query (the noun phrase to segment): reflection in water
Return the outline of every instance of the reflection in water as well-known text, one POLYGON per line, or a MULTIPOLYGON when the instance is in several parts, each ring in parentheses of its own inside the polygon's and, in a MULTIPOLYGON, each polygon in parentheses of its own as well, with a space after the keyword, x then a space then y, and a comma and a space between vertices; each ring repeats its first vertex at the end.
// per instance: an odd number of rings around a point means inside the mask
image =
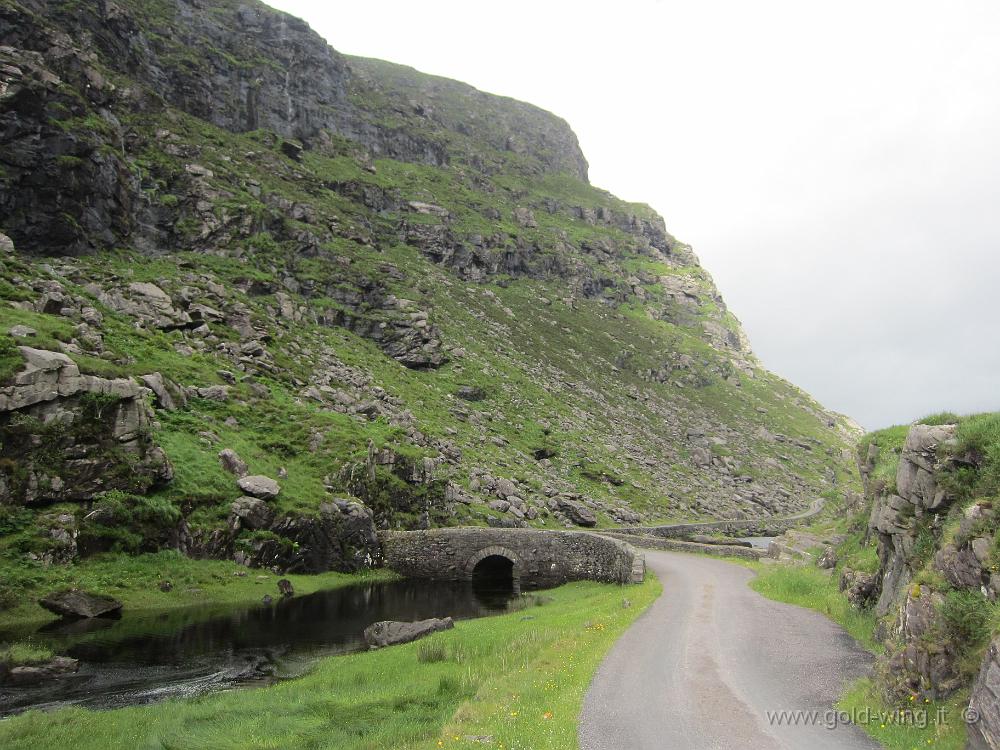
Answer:
POLYGON ((514 596, 510 575, 505 578, 477 577, 474 584, 415 581, 409 580, 357 585, 247 608, 193 608, 150 614, 124 614, 120 620, 97 619, 53 623, 35 631, 19 630, 0 632, 0 642, 28 639, 81 661, 80 673, 39 687, 25 688, 0 687, 0 717, 34 707, 54 707, 70 704, 107 708, 194 694, 259 679, 272 679, 303 672, 319 656, 351 652, 363 649, 362 632, 367 625, 380 620, 415 620, 433 617, 473 618, 505 611, 514 596))
POLYGON ((473 589, 478 599, 485 603, 489 603, 494 607, 502 607, 506 605, 506 600, 515 589, 513 570, 514 565, 512 561, 506 557, 498 555, 489 555, 482 560, 474 567, 472 579, 473 589))

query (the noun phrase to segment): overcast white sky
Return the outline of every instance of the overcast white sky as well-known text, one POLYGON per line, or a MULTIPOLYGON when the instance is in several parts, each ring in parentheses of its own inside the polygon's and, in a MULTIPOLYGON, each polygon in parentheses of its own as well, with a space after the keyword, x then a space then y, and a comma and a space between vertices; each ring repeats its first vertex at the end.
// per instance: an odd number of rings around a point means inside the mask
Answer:
POLYGON ((269 0, 272 5, 304 18, 341 52, 386 59, 537 104, 569 120, 591 165, 591 182, 629 200, 647 202, 664 215, 669 231, 694 247, 747 332, 764 365, 812 393, 824 404, 875 428, 946 409, 961 412, 1000 409, 1000 70, 1000 4, 993 0, 839 0, 835 2, 715 0, 587 2, 447 2, 443 0, 337 3, 308 0, 269 0))

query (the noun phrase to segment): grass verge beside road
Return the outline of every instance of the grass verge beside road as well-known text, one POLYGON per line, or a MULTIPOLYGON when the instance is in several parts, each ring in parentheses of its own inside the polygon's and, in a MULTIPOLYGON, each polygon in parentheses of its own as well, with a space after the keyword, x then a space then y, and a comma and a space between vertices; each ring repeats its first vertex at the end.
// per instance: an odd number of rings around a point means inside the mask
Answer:
POLYGON ((340 750, 371 750, 419 748, 576 749, 577 717, 592 676, 610 646, 661 591, 660 584, 650 575, 642 585, 625 587, 587 582, 573 583, 544 593, 546 604, 491 618, 459 622, 454 629, 411 644, 381 650, 325 659, 309 675, 265 688, 232 691, 138 707, 98 712, 72 708, 50 713, 34 711, 0 723, 0 746, 7 750, 32 750, 56 747, 102 750, 143 748, 172 749, 326 748, 340 750))

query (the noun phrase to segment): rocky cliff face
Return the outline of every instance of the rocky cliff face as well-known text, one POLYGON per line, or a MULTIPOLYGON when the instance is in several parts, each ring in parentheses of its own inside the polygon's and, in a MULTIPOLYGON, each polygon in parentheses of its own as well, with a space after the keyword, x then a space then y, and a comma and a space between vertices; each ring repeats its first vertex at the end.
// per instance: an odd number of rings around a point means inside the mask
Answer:
POLYGON ((65 354, 20 347, 26 366, 12 378, 10 385, 0 388, 0 430, 5 438, 0 446, 0 459, 9 469, 0 476, 0 504, 51 503, 61 500, 84 500, 106 490, 125 490, 143 493, 172 479, 172 468, 163 451, 152 442, 152 413, 144 397, 145 390, 131 379, 106 379, 81 374, 77 365, 65 354))
POLYGON ((996 718, 997 684, 996 643, 991 644, 1000 596, 997 536, 1000 520, 993 501, 996 489, 996 415, 982 415, 960 419, 944 414, 933 423, 887 429, 864 438, 859 463, 868 508, 866 530, 853 541, 862 549, 874 542, 878 553, 874 572, 844 568, 840 584, 857 608, 873 608, 878 621, 876 637, 886 645, 876 668, 877 681, 889 701, 940 700, 972 686, 969 720, 970 747, 1000 747, 996 718))
MULTIPOLYGON (((352 567, 377 557, 371 529, 454 524, 582 526, 707 516, 763 517, 803 509, 820 493, 832 497, 850 488, 850 423, 759 366, 739 325, 690 248, 674 238, 649 206, 627 203, 587 184, 587 165, 569 126, 548 112, 389 63, 343 57, 299 21, 250 0, 0 1, 0 226, 1 234, 0 380, 6 383, 25 367, 21 346, 71 360, 83 379, 115 383, 155 409, 139 444, 144 480, 131 485, 80 483, 77 494, 37 496, 93 549, 143 545, 110 532, 117 525, 158 545, 287 568, 352 567), (281 485, 266 497, 248 497, 232 472, 238 466, 281 485), (101 513, 85 522, 83 509, 63 501, 95 503, 101 513), (157 445, 173 465, 172 481, 159 469, 157 445), (160 518, 161 534, 141 518, 160 518)), ((39 431, 4 468, 10 482, 45 463, 39 431)), ((30 524, 16 520, 14 539, 0 540, 3 555, 40 546, 30 524)), ((118 436, 110 422, 101 443, 87 444, 86 459, 107 466, 118 436)), ((4 499, 11 508, 29 499, 21 489, 4 499)))
POLYGON ((300 20, 253 2, 98 2, 82 4, 63 0, 27 0, 0 6, 0 95, 4 108, 0 159, 3 163, 5 229, 24 250, 47 253, 77 252, 127 243, 163 251, 175 246, 169 230, 179 216, 145 201, 143 180, 130 165, 129 151, 138 145, 128 122, 132 114, 162 115, 171 107, 231 133, 265 130, 291 142, 287 148, 329 147, 344 137, 369 158, 387 157, 437 166, 466 163, 487 171, 501 169, 509 154, 528 172, 566 171, 585 181, 588 167, 573 133, 564 122, 532 106, 483 94, 467 86, 377 61, 348 61, 300 20))

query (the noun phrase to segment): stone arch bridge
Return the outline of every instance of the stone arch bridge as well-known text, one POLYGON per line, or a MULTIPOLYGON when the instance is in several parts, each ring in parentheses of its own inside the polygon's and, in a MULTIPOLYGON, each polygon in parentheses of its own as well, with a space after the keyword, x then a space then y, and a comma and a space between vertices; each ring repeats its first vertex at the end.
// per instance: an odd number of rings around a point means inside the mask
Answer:
POLYGON ((386 567, 404 576, 437 580, 472 580, 478 571, 492 564, 507 565, 516 585, 526 588, 549 587, 576 580, 591 580, 621 584, 642 582, 646 565, 642 554, 629 544, 620 540, 586 532, 460 527, 427 530, 382 532, 380 536, 386 567))

